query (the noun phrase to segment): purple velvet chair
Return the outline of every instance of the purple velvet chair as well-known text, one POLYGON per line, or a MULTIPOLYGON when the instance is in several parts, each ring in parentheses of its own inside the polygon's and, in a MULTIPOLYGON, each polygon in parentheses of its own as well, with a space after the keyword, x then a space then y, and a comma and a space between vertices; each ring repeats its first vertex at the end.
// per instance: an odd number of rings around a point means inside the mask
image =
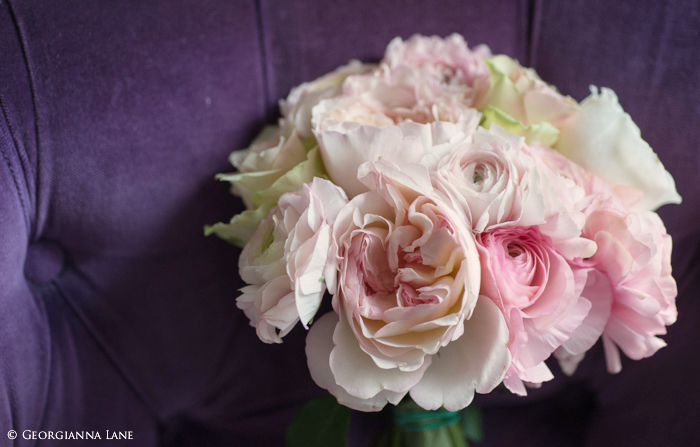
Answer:
MULTIPOLYGON (((276 120, 276 103, 292 86, 320 75, 351 59, 378 60, 391 37, 459 32, 473 45, 486 42, 497 53, 506 53, 536 68, 543 78, 579 100, 586 96, 588 83, 612 88, 676 180, 684 204, 664 207, 660 212, 674 241, 673 267, 679 286, 679 319, 665 338, 669 345, 649 360, 625 362, 621 374, 607 375, 601 349, 593 349, 572 379, 561 375, 526 398, 496 393, 476 398, 483 411, 487 446, 700 445, 700 387, 700 315, 698 255, 700 251, 700 68, 700 6, 695 2, 645 0, 640 2, 507 0, 420 2, 408 0, 339 2, 250 0, 199 0, 132 2, 0 0, 0 385, 0 445, 82 445, 78 442, 24 440, 23 431, 133 431, 129 446, 282 446, 285 425, 306 400, 324 393, 310 380, 303 351, 305 330, 296 328, 279 347, 262 344, 234 300, 241 282, 237 275, 238 250, 215 238, 203 238, 202 225, 228 219, 243 206, 213 176, 228 169, 227 153, 246 146, 263 124, 276 120), (20 434, 14 442, 5 437, 11 428, 20 434)), ((353 446, 366 445, 379 424, 371 416, 354 413, 349 436, 353 446)))

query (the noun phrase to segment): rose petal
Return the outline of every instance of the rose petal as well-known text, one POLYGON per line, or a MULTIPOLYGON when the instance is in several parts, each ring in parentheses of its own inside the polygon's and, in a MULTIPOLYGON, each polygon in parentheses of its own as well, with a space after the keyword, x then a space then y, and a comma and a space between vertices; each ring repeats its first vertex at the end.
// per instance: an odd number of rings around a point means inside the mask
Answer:
POLYGON ((432 363, 418 384, 411 389, 410 393, 415 402, 425 409, 434 410, 442 406, 451 411, 457 411, 469 405, 473 399, 474 391, 487 394, 501 382, 511 361, 511 357, 507 347, 508 333, 504 318, 495 304, 488 298, 480 296, 471 318, 464 323, 464 333, 459 339, 448 344, 432 357, 432 363))
POLYGON ((410 136, 405 138, 400 128, 396 126, 390 126, 383 128, 361 125, 349 122, 343 122, 329 128, 316 133, 325 167, 331 180, 345 191, 350 199, 368 190, 357 178, 358 167, 366 162, 376 161, 380 158, 399 163, 410 162, 418 162, 424 154, 423 146, 417 138, 410 136))
POLYGON ((591 95, 581 103, 579 111, 571 114, 560 126, 560 136, 555 148, 565 156, 612 184, 632 187, 644 191, 644 197, 632 207, 633 211, 653 210, 664 204, 673 203, 681 203, 681 198, 676 190, 674 179, 665 168, 646 141, 642 140, 640 131, 629 115, 622 109, 614 92, 604 87, 600 92, 592 85, 591 95))
POLYGON ((342 387, 337 384, 330 366, 330 359, 331 353, 334 348, 333 339, 333 333, 338 322, 338 315, 333 312, 329 312, 316 321, 310 328, 306 341, 306 355, 311 376, 318 386, 327 390, 338 399, 338 403, 359 411, 380 411, 387 403, 398 404, 407 392, 398 393, 386 390, 380 392, 368 399, 361 399, 346 392, 342 387))
POLYGON ((348 393, 361 399, 369 399, 384 390, 400 393, 405 393, 419 381, 425 370, 430 364, 430 357, 426 357, 422 366, 414 371, 401 371, 397 368, 391 369, 385 369, 379 368, 372 358, 360 348, 357 339, 346 318, 342 316, 333 334, 333 340, 335 347, 330 355, 330 366, 337 384, 344 388, 348 393))

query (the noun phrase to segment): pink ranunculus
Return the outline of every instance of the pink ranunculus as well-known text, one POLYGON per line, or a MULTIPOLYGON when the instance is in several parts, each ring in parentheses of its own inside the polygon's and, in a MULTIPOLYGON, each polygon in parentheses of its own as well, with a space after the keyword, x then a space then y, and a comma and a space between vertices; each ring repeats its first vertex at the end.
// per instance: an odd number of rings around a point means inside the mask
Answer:
POLYGON ((553 377, 544 362, 561 344, 567 341, 588 314, 591 303, 580 296, 587 279, 586 269, 575 267, 559 252, 550 238, 541 234, 537 227, 500 227, 478 234, 476 239, 482 266, 481 294, 493 300, 502 312, 506 320, 510 336, 508 344, 513 360, 503 382, 513 392, 522 395, 526 394, 523 382, 540 383, 553 377))
POLYGON ((666 343, 656 336, 666 334, 666 327, 676 321, 677 313, 675 302, 677 292, 676 283, 671 274, 671 265, 670 261, 672 242, 659 216, 653 212, 631 213, 609 207, 596 210, 588 216, 583 233, 597 242, 598 252, 586 262, 608 278, 611 287, 612 299, 609 318, 603 332, 603 344, 605 349, 608 371, 619 372, 621 365, 618 347, 630 358, 637 360, 651 356, 666 343))
POLYGON ((681 203, 681 198, 676 190, 674 178, 665 168, 648 143, 641 138, 640 130, 630 117, 622 108, 615 93, 611 89, 603 88, 599 91, 591 85, 591 95, 587 98, 562 122, 557 126, 560 131, 559 139, 553 147, 564 155, 616 187, 633 188, 641 191, 642 195, 637 202, 630 207, 633 212, 652 211, 665 204, 672 203, 681 203))
POLYGON ((453 141, 451 146, 443 146, 441 151, 434 150, 432 154, 440 154, 443 158, 426 164, 434 170, 433 178, 436 188, 444 192, 457 202, 462 204, 475 232, 489 231, 501 227, 524 226, 537 226, 542 234, 552 239, 558 250, 571 259, 579 255, 590 256, 595 250, 595 245, 589 240, 580 237, 584 219, 583 213, 576 208, 576 197, 582 194, 577 186, 563 182, 555 171, 533 159, 531 150, 521 138, 494 125, 488 130, 480 128, 470 140, 453 141))
POLYGON ((465 201, 465 211, 475 232, 481 232, 505 225, 516 225, 531 226, 545 223, 545 205, 540 186, 540 176, 531 157, 523 151, 524 139, 495 126, 490 130, 479 128, 471 140, 463 140, 454 142, 451 148, 443 152, 443 157, 433 167, 436 186, 451 196, 458 196, 465 201))
POLYGON ((335 257, 328 255, 334 253, 331 238, 331 226, 340 210, 347 202, 347 198, 342 190, 327 180, 315 178, 312 183, 306 184, 298 191, 282 195, 278 204, 263 221, 244 248, 239 259, 239 267, 241 278, 250 285, 241 288, 242 295, 238 297, 237 304, 247 315, 261 340, 270 343, 281 343, 281 338, 289 332, 299 320, 305 327, 317 311, 326 288, 334 292, 336 285, 335 257))
POLYGON ((442 406, 450 410, 461 409, 471 402, 474 392, 488 392, 500 382, 510 362, 510 354, 506 347, 508 336, 502 315, 490 300, 478 297, 480 274, 478 254, 472 234, 464 217, 432 189, 427 168, 418 164, 398 166, 383 160, 361 166, 361 177, 370 190, 353 198, 338 215, 333 230, 339 262, 338 290, 333 302, 335 312, 326 315, 311 327, 307 340, 307 354, 312 377, 348 407, 369 411, 379 410, 388 402, 396 403, 410 390, 412 399, 425 409, 436 409, 442 406))
MULTIPOLYGON (((632 310, 636 309, 635 305, 653 305, 658 299, 665 303, 666 317, 654 317, 644 327, 642 336, 647 338, 643 351, 645 356, 652 355, 661 341, 652 336, 665 333, 664 324, 660 324, 658 318, 669 324, 675 319, 675 285, 670 273, 670 260, 661 255, 667 242, 670 253, 670 237, 665 235, 665 230, 655 214, 651 213, 643 216, 631 213, 630 209, 644 194, 631 187, 613 186, 552 149, 543 146, 534 145, 529 148, 537 162, 551 167, 553 171, 559 173, 561 181, 568 181, 580 188, 583 194, 578 196, 576 208, 586 214, 586 223, 583 229, 583 236, 599 243, 595 255, 586 259, 577 260, 577 264, 589 270, 587 283, 581 295, 593 305, 586 318, 571 336, 555 353, 564 372, 572 375, 585 354, 610 326, 630 353, 634 349, 625 343, 624 330, 620 333, 619 314, 628 315, 618 300, 629 292, 629 286, 642 278, 651 282, 646 285, 632 287, 653 296, 647 300, 632 301, 632 310), (625 264, 626 280, 619 275, 620 263, 625 264), (661 251, 652 263, 649 253, 657 249, 661 251), (655 288, 654 283, 664 284, 662 288, 655 288), (661 265, 665 269, 661 277, 661 265), (628 227, 628 223, 639 222, 628 227), (645 266, 642 273, 637 272, 645 266), (636 263, 642 266, 632 267, 636 263)), ((619 353, 607 334, 603 338, 608 360, 608 370, 616 371, 620 368, 619 353)), ((634 358, 642 358, 638 347, 634 358)), ((634 328, 639 328, 638 324, 629 322, 634 328)))
POLYGON ((533 157, 538 165, 548 167, 551 173, 558 178, 558 182, 568 183, 568 187, 571 191, 570 195, 575 203, 574 208, 586 214, 602 207, 613 207, 619 209, 626 209, 634 205, 643 197, 643 193, 635 188, 618 185, 613 186, 601 178, 593 174, 555 150, 542 144, 537 143, 529 146, 527 150, 533 157))
POLYGON ((586 193, 576 206, 587 216, 582 235, 596 242, 597 250, 593 256, 576 261, 582 267, 590 269, 587 283, 581 295, 591 302, 592 308, 585 320, 568 341, 555 353, 564 371, 569 374, 573 373, 586 351, 602 336, 609 372, 618 372, 621 366, 617 345, 631 358, 640 359, 649 356, 666 344, 656 336, 666 334, 666 326, 673 323, 676 317, 675 298, 677 292, 670 265, 671 240, 658 216, 652 212, 635 213, 630 210, 644 194, 632 187, 614 186, 549 148, 532 146, 531 150, 537 161, 553 167, 565 178, 581 187, 586 193))

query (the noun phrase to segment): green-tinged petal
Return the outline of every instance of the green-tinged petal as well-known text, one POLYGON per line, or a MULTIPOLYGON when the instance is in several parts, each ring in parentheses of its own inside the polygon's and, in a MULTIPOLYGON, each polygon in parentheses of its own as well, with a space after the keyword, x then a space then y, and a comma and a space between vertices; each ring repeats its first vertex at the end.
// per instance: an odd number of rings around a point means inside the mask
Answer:
POLYGON ((312 135, 302 140, 302 143, 307 152, 313 149, 317 146, 317 142, 315 137, 312 135))
POLYGON ((321 159, 318 148, 313 148, 307 155, 307 160, 299 164, 274 181, 274 183, 268 187, 255 193, 252 199, 252 207, 258 207, 267 205, 271 208, 276 205, 282 194, 298 190, 305 183, 311 182, 314 177, 328 178, 321 159))
POLYGON ((251 146, 271 139, 276 136, 280 129, 280 125, 265 125, 261 132, 257 135, 253 141, 252 140, 251 146))
POLYGON ((219 223, 205 227, 205 235, 215 234, 221 238, 237 246, 244 246, 253 234, 261 220, 265 218, 271 209, 276 206, 281 196, 286 193, 296 191, 301 188, 303 184, 311 182, 315 176, 328 179, 317 147, 307 153, 307 159, 280 176, 280 171, 267 171, 255 173, 243 173, 223 174, 218 176, 219 179, 232 182, 233 188, 244 183, 247 187, 260 186, 247 202, 245 196, 241 195, 249 209, 233 217, 229 223, 219 223))
POLYGON ((547 122, 525 126, 520 122, 501 110, 491 106, 487 106, 482 112, 482 119, 480 125, 486 129, 490 128, 491 124, 495 124, 507 131, 525 137, 526 143, 530 144, 536 142, 540 142, 551 147, 555 145, 558 140, 559 134, 559 130, 551 124, 547 122))
POLYGON ((484 60, 490 73, 490 87, 485 102, 485 106, 489 106, 502 110, 519 121, 526 121, 526 113, 524 105, 522 95, 508 75, 510 71, 510 64, 517 64, 517 62, 504 55, 498 55, 484 60))
POLYGON ((284 173, 284 170, 273 170, 242 173, 238 172, 234 173, 218 174, 215 178, 221 181, 226 181, 231 183, 231 190, 232 194, 241 197, 247 208, 255 208, 253 201, 257 192, 270 188, 284 173))
POLYGON ((272 207, 260 207, 254 210, 247 210, 234 216, 229 223, 220 222, 213 225, 209 225, 205 226, 204 231, 205 237, 214 234, 230 243, 239 247, 243 247, 248 241, 257 228, 261 220, 265 218, 272 207))

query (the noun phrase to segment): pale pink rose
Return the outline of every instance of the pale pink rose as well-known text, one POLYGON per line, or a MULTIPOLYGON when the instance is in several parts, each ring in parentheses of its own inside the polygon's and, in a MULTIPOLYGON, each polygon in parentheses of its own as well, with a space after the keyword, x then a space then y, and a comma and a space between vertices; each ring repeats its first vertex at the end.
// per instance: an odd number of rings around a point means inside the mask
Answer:
POLYGON ((229 157, 229 161, 240 172, 229 174, 218 175, 220 179, 231 182, 231 190, 234 195, 240 196, 248 209, 254 209, 253 197, 259 191, 269 188, 272 184, 295 166, 307 159, 307 152, 297 132, 289 128, 283 129, 276 126, 267 126, 248 149, 232 152, 229 157))
POLYGON ((424 81, 418 85, 418 98, 438 103, 453 99, 467 106, 479 108, 489 88, 489 71, 483 59, 491 56, 490 50, 484 44, 471 51, 461 35, 453 34, 444 39, 435 36, 429 37, 415 35, 405 42, 398 37, 391 41, 387 48, 383 62, 396 77, 404 77, 406 71, 419 70, 424 81), (434 100, 439 97, 441 101, 434 100))
POLYGON ((350 121, 382 127, 407 121, 426 123, 437 121, 457 122, 471 116, 475 107, 485 96, 488 90, 489 74, 483 59, 491 55, 488 48, 482 46, 473 51, 468 48, 462 37, 455 34, 447 38, 414 36, 405 43, 398 37, 389 44, 384 60, 372 73, 349 76, 343 83, 340 94, 335 94, 319 102, 312 112, 314 130, 326 130, 328 120, 335 122, 350 121))
POLYGON ((355 60, 311 82, 307 82, 293 88, 286 99, 280 101, 280 109, 282 113, 284 126, 289 126, 296 129, 301 139, 305 139, 312 136, 311 128, 312 109, 322 100, 340 95, 342 91, 342 85, 348 76, 368 73, 375 68, 375 64, 364 64, 355 60))
POLYGON ((591 303, 580 296, 587 279, 586 269, 573 266, 557 249, 550 238, 545 236, 535 227, 500 227, 477 235, 476 239, 482 266, 481 294, 493 300, 501 310, 506 320, 510 335, 508 344, 512 357, 512 362, 503 382, 513 393, 526 395, 524 382, 537 384, 554 378, 544 362, 561 344, 567 341, 588 314, 591 303))
POLYGON ((343 86, 342 94, 332 98, 321 101, 312 109, 312 127, 316 130, 326 130, 332 123, 348 121, 379 127, 384 127, 395 124, 398 120, 402 122, 396 114, 392 113, 392 104, 387 104, 381 100, 381 92, 386 91, 386 97, 393 98, 394 104, 405 103, 407 107, 411 107, 415 102, 412 92, 401 87, 390 87, 379 76, 371 75, 353 76, 347 79, 343 86))
POLYGON ((473 109, 469 116, 457 123, 443 122, 435 122, 427 124, 408 122, 382 127, 363 125, 353 122, 343 122, 327 121, 328 126, 324 129, 316 131, 316 135, 326 171, 333 182, 342 188, 351 198, 369 189, 358 178, 358 169, 362 164, 382 159, 398 164, 415 163, 423 163, 423 158, 434 152, 441 152, 445 144, 470 137, 478 126, 479 116, 473 109))
POLYGON ((470 103, 444 91, 436 81, 433 75, 424 70, 406 68, 394 73, 385 65, 381 65, 371 74, 347 77, 342 87, 342 94, 321 101, 312 110, 312 124, 314 129, 323 130, 327 127, 326 122, 330 120, 336 122, 349 121, 382 127, 407 121, 426 123, 437 121, 457 122, 474 113, 470 103))
POLYGON ((231 174, 220 175, 219 178, 231 182, 233 194, 241 197, 248 209, 254 209, 253 197, 257 192, 267 189, 293 168, 306 160, 308 150, 316 143, 308 140, 313 137, 311 129, 311 121, 312 109, 323 99, 341 95, 341 85, 347 77, 354 74, 367 73, 376 66, 372 64, 363 64, 358 61, 353 61, 311 82, 304 83, 292 89, 286 100, 279 101, 283 117, 279 121, 279 126, 267 126, 247 149, 232 152, 229 157, 229 161, 239 172, 231 174))
POLYGON ((603 332, 603 344, 605 349, 608 371, 619 372, 621 365, 618 346, 629 358, 637 360, 651 356, 666 343, 658 335, 666 334, 666 327, 676 321, 677 313, 675 302, 677 292, 676 283, 671 274, 671 265, 670 261, 672 242, 659 216, 653 212, 630 213, 615 208, 600 208, 589 215, 583 233, 595 240, 599 250, 586 262, 607 277, 611 286, 612 300, 609 318, 603 332))
POLYGON ((339 211, 347 202, 347 198, 341 189, 326 180, 316 178, 310 183, 306 184, 298 191, 285 194, 280 198, 279 203, 262 222, 242 251, 239 261, 240 276, 248 285, 241 289, 242 295, 237 298, 237 304, 246 314, 262 340, 268 343, 280 343, 282 337, 288 333, 299 320, 306 327, 316 312, 327 287, 334 292, 336 285, 335 257, 331 239, 332 225, 339 211))
POLYGON ((506 346, 508 337, 503 317, 491 300, 478 297, 480 275, 478 254, 471 231, 462 215, 451 208, 431 186, 428 170, 420 164, 398 166, 383 160, 363 165, 360 170, 362 179, 371 190, 355 197, 339 213, 333 228, 339 262, 338 290, 333 302, 335 312, 325 315, 311 327, 307 340, 307 355, 312 376, 319 386, 328 389, 344 406, 367 411, 378 411, 388 402, 397 403, 409 390, 414 401, 424 408, 457 410, 469 405, 475 392, 488 393, 501 381, 511 359, 506 346))

